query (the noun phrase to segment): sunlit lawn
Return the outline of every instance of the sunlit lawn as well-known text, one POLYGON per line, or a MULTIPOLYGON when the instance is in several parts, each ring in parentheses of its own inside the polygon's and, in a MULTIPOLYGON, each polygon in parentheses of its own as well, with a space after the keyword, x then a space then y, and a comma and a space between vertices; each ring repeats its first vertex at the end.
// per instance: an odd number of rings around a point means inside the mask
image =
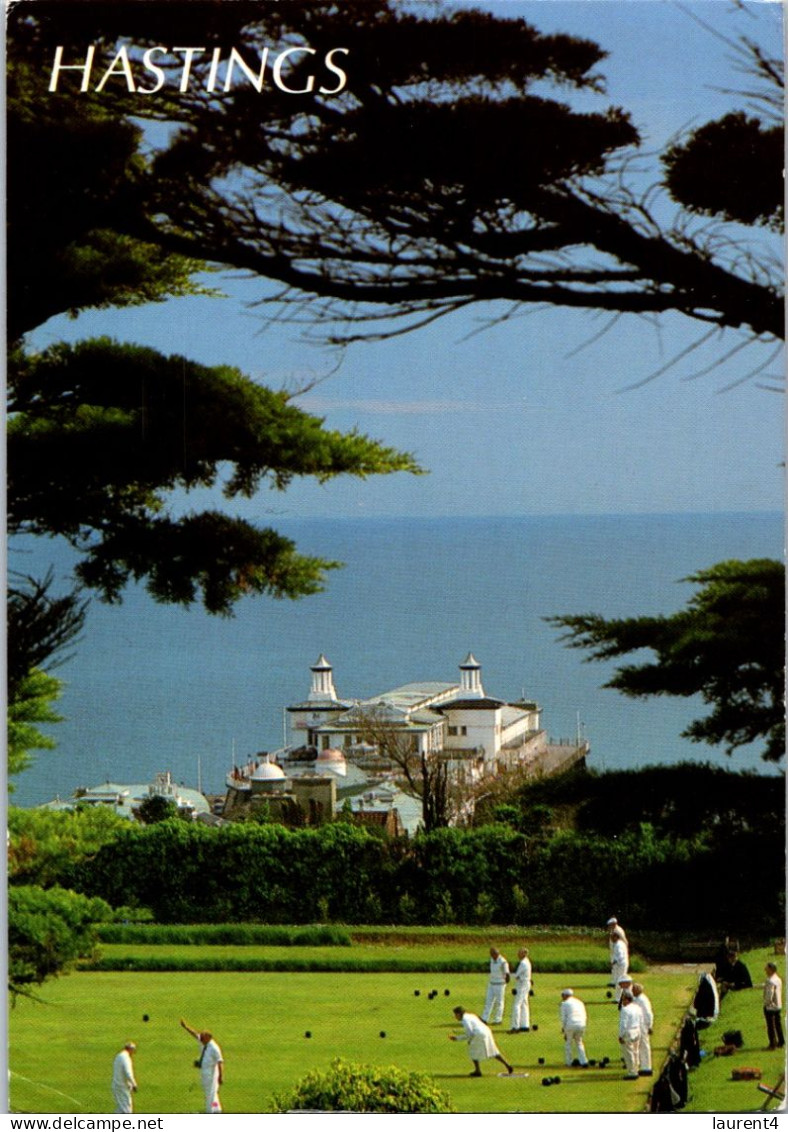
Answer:
MULTIPOLYGON (((618 1052, 616 1011, 602 975, 572 976, 571 987, 587 1002, 590 1018, 586 1044, 590 1059, 612 1058, 608 1069, 565 1070, 557 1007, 568 976, 536 974, 531 1019, 539 1028, 529 1034, 507 1035, 508 1021, 496 1028, 503 1053, 515 1064, 517 1077, 499 1078, 497 1062, 484 1063, 484 1079, 470 1079, 467 1046, 446 1040, 457 1028, 451 1008, 458 1003, 480 1013, 485 989, 484 975, 212 973, 114 973, 82 972, 44 985, 41 1002, 19 1001, 10 1018, 11 1110, 41 1113, 104 1113, 113 1110, 109 1086, 113 1056, 128 1038, 139 1042, 136 1064, 140 1088, 134 1108, 139 1113, 185 1113, 200 1111, 199 1073, 192 1065, 199 1047, 177 1024, 182 1014, 193 1026, 211 1028, 223 1049, 227 1065, 223 1101, 227 1112, 269 1112, 271 1095, 290 1086, 311 1068, 327 1066, 336 1055, 361 1062, 430 1072, 460 1112, 624 1112, 643 1110, 652 1081, 623 1082, 618 1052), (561 1085, 546 1087, 540 1082, 545 1075, 561 1075, 561 1085)), ((655 1060, 660 1061, 673 1037, 696 982, 693 970, 671 974, 655 971, 642 977, 656 1009, 655 1060)))

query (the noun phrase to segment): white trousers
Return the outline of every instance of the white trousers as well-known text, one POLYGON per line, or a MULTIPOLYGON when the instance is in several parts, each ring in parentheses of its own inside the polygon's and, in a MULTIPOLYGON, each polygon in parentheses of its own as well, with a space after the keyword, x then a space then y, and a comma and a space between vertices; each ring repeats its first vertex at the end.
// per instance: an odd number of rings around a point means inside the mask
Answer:
POLYGON ((571 1066, 572 1061, 577 1058, 582 1066, 588 1064, 584 1043, 585 1026, 577 1026, 579 1027, 568 1028, 564 1031, 565 1039, 565 1062, 567 1066, 571 1066))
POLYGON ((202 1084, 205 1097, 205 1102, 206 1106, 205 1111, 209 1114, 222 1112, 221 1103, 219 1097, 219 1091, 218 1070, 214 1069, 208 1074, 202 1074, 202 1084))
POLYGON ((628 972, 627 970, 628 964, 624 963, 614 963, 611 968, 611 979, 615 988, 614 996, 616 1002, 620 1001, 622 993, 622 989, 619 985, 619 979, 623 978, 628 972))
POLYGON ((504 1008, 504 999, 506 987, 506 983, 495 983, 488 983, 486 998, 482 1018, 485 1023, 499 1023, 503 1020, 504 1008))
POLYGON ((530 1028, 530 1015, 529 992, 530 988, 527 983, 524 987, 517 986, 512 1009, 511 1022, 511 1030, 520 1030, 530 1028))
POLYGON ((636 1076, 640 1068, 641 1036, 639 1032, 634 1036, 625 1036, 624 1040, 621 1046, 627 1076, 636 1076))
POLYGON ((653 1068, 652 1063, 652 1057, 650 1035, 646 1029, 641 1033, 639 1054, 640 1070, 650 1070, 653 1068))
POLYGON ((116 1105, 115 1113, 130 1114, 133 1112, 132 1098, 132 1092, 129 1087, 119 1086, 113 1086, 112 1090, 116 1105))

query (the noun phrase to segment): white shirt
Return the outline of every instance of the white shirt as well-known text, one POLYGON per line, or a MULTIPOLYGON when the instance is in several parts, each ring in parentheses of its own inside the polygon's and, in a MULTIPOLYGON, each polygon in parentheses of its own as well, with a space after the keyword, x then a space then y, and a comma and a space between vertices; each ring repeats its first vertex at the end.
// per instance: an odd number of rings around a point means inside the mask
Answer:
POLYGON ((616 940, 611 950, 611 963, 615 965, 621 965, 626 971, 628 964, 628 948, 626 944, 623 940, 616 940))
POLYGON ((562 1030, 578 1029, 587 1025, 587 1014, 585 1005, 580 999, 574 996, 570 996, 563 999, 560 1006, 560 1017, 562 1030))
POLYGON ((137 1088, 133 1070, 133 1065, 131 1055, 128 1050, 124 1049, 119 1052, 114 1059, 113 1065, 112 1088, 129 1089, 137 1088))
POLYGON ((524 957, 519 963, 514 976, 519 991, 529 987, 532 975, 532 964, 528 957, 524 957))
POLYGON ((510 972, 509 963, 503 955, 500 955, 496 958, 490 958, 490 982, 497 985, 505 983, 510 972))
POLYGON ((216 1070, 219 1064, 223 1062, 223 1058, 221 1050, 215 1040, 211 1039, 203 1048, 200 1067, 203 1078, 211 1078, 216 1070))
POLYGON ((461 1020, 464 1033, 455 1037, 457 1041, 469 1041, 468 1050, 470 1058, 475 1061, 496 1057, 499 1052, 492 1031, 479 1017, 466 1011, 461 1020))
POLYGON ((654 1020, 653 1007, 648 997, 643 992, 634 998, 634 1005, 640 1009, 643 1019, 643 1027, 646 1034, 653 1028, 654 1020))
POLYGON ((765 1010, 776 1011, 781 1010, 782 1006, 782 982, 778 974, 775 972, 768 977, 764 984, 764 993, 763 1004, 765 1010))
POLYGON ((622 1006, 619 1013, 619 1037, 626 1039, 632 1040, 636 1038, 640 1035, 643 1018, 642 1011, 632 1002, 622 1006))

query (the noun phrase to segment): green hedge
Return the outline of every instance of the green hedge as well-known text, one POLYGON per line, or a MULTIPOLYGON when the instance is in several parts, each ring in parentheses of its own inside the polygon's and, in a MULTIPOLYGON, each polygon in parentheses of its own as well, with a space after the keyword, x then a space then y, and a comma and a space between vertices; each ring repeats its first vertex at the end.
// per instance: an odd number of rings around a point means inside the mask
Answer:
POLYGON ((583 923, 603 925, 613 910, 624 913, 628 930, 658 926, 663 931, 701 929, 724 933, 736 923, 762 935, 783 932, 784 846, 775 831, 700 831, 694 839, 661 837, 648 825, 613 837, 569 832, 532 840, 506 824, 472 829, 443 829, 409 839, 385 840, 362 828, 339 822, 318 828, 292 830, 278 825, 230 825, 214 828, 168 820, 148 827, 130 826, 108 844, 64 870, 63 885, 118 905, 134 905, 149 909, 158 923, 254 921, 281 925, 314 923, 431 925, 583 923))
POLYGON ((334 925, 317 925, 305 927, 290 927, 262 924, 125 924, 111 923, 98 927, 98 937, 101 942, 111 944, 140 944, 163 945, 169 944, 307 947, 330 946, 351 947, 351 938, 347 929, 334 925))
MULTIPOLYGON (((161 954, 99 956, 81 965, 83 969, 98 971, 209 971, 390 973, 461 974, 466 973, 484 975, 488 969, 488 963, 474 959, 445 957, 434 959, 394 957, 388 954, 380 957, 355 957, 345 953, 341 957, 305 956, 295 953, 282 958, 236 955, 214 956, 204 950, 193 955, 173 955, 162 948, 161 954)), ((539 974, 591 974, 609 975, 609 964, 603 960, 575 959, 546 959, 539 962, 539 974)), ((629 969, 634 973, 645 970, 645 963, 634 956, 629 969)))

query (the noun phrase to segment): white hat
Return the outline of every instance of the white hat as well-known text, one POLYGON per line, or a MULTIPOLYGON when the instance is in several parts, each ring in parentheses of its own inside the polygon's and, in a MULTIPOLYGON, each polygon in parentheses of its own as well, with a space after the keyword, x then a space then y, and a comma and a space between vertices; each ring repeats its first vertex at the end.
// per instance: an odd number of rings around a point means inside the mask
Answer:
POLYGON ((632 979, 630 975, 627 974, 618 980, 618 985, 628 983, 632 983, 632 979))
POLYGON ((570 988, 566 988, 568 989, 564 989, 560 992, 562 997, 567 996, 573 996, 574 991, 570 988))
POLYGON ((613 925, 618 923, 617 919, 616 917, 612 917, 607 920, 607 926, 613 925))

